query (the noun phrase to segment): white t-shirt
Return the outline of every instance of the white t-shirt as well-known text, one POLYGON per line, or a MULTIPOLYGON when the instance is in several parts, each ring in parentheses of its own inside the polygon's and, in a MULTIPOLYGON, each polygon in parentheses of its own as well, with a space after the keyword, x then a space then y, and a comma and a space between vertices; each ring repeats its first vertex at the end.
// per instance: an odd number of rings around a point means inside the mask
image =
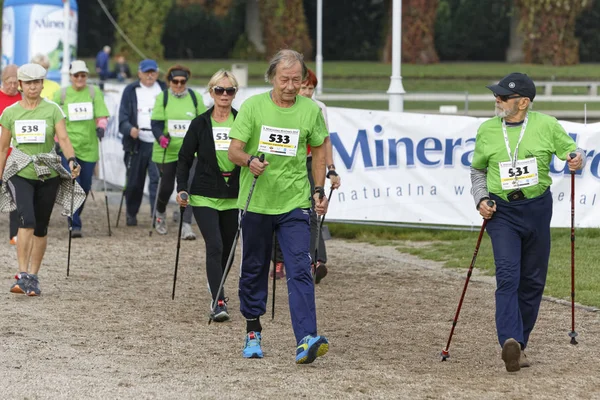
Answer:
POLYGON ((142 84, 136 89, 138 118, 137 119, 137 123, 139 130, 139 140, 148 143, 154 143, 155 138, 151 131, 151 116, 157 95, 162 91, 160 86, 156 81, 153 86, 147 87, 142 84))

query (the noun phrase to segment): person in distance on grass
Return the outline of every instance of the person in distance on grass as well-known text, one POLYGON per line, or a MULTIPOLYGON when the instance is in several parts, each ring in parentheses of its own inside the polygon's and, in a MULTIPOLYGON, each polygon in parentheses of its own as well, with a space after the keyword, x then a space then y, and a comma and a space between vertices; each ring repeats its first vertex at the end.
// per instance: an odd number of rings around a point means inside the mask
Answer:
MULTIPOLYGON (((152 131, 155 138, 153 149, 152 161, 158 165, 162 175, 158 190, 155 214, 155 230, 161 235, 166 235, 168 231, 166 223, 166 208, 174 189, 179 151, 191 121, 199 115, 206 111, 201 95, 186 86, 191 74, 189 68, 181 65, 174 65, 167 71, 168 89, 157 95, 151 118, 152 131)), ((187 209, 183 216, 183 223, 181 235, 182 240, 195 240, 196 237, 192 229, 192 209, 187 209)))
MULTIPOLYGON (((322 279, 327 275, 327 256, 324 238, 321 231, 319 234, 319 243, 317 243, 317 239, 318 221, 316 213, 312 212, 310 220, 311 231, 310 248, 310 253, 311 257, 315 254, 315 250, 318 245, 318 260, 313 260, 312 268, 315 275, 315 283, 319 284, 322 279)), ((313 98, 315 88, 319 82, 313 70, 307 69, 307 78, 302 83, 299 94, 313 100, 320 107, 323 114, 327 131, 329 131, 327 113, 325 104, 313 98)), ((333 154, 332 145, 328 136, 325 141, 326 151, 327 178, 331 180, 331 186, 335 189, 339 188, 341 183, 340 177, 336 172, 333 160, 333 154)), ((281 247, 277 243, 275 258, 276 262, 274 271, 271 272, 271 278, 274 273, 277 279, 285 277, 283 258, 281 247)), ((307 168, 307 172, 312 192, 314 189, 314 182, 312 178, 312 154, 308 145, 307 168)))
MULTIPOLYGON (((17 75, 18 66, 13 64, 5 66, 2 72, 2 84, 0 88, 0 115, 9 106, 23 99, 22 96, 18 89, 19 89, 19 85, 17 75)), ((17 239, 17 235, 19 224, 17 210, 10 212, 9 219, 9 236, 10 244, 16 245, 17 239)), ((7 153, 8 158, 13 147, 9 147, 7 153)))
MULTIPOLYGON (((108 118, 109 114, 102 91, 96 86, 87 84, 89 72, 85 62, 81 60, 74 60, 70 65, 69 70, 71 86, 62 88, 54 96, 54 101, 60 105, 67 117, 66 125, 69 137, 77 156, 77 162, 81 168, 81 173, 77 179, 87 196, 91 189, 93 176, 96 164, 99 159, 99 142, 104 138, 105 130, 108 124, 108 118)), ((85 203, 75 212, 72 221, 73 225, 72 238, 82 238, 82 223, 81 216, 85 203)), ((68 168, 68 161, 63 152, 61 155, 64 168, 68 168)))
POLYGON ((235 97, 238 86, 237 80, 230 71, 220 70, 212 76, 208 84, 208 90, 215 106, 193 120, 181 146, 177 163, 177 200, 181 207, 191 205, 197 223, 205 242, 206 256, 206 271, 210 292, 212 296, 211 311, 213 302, 217 302, 214 313, 210 316, 214 322, 223 322, 230 319, 227 308, 225 295, 222 289, 218 299, 216 297, 238 227, 238 213, 237 202, 240 168, 228 159, 228 149, 230 144, 229 133, 238 112, 230 106, 235 97), (190 169, 193 165, 195 154, 197 154, 197 162, 192 184, 189 186, 190 169), (189 200, 183 201, 181 197, 182 192, 191 194, 189 200))
POLYGON ((76 194, 73 201, 75 208, 83 203, 85 196, 79 185, 74 185, 71 181, 79 175, 79 167, 75 163, 76 158, 66 130, 65 115, 58 105, 41 97, 46 70, 38 64, 25 64, 18 69, 18 79, 23 92, 23 99, 6 108, 0 117, 2 132, 0 139, 0 211, 7 212, 17 209, 19 217, 17 252, 19 271, 10 291, 14 293, 23 293, 33 297, 41 294, 38 275, 47 244, 47 229, 55 201, 63 206, 63 215, 70 215, 72 193, 76 194), (61 164, 61 159, 56 153, 53 142, 55 134, 68 161, 69 173, 61 164), (15 145, 8 160, 6 156, 11 138, 15 145))
POLYGON ((138 72, 139 80, 126 86, 123 92, 119 110, 119 130, 123 136, 124 160, 127 174, 125 191, 126 203, 126 226, 136 226, 138 213, 143 199, 143 191, 147 174, 149 178, 150 212, 152 217, 159 177, 157 166, 152 160, 153 146, 155 139, 151 127, 151 116, 156 97, 166 89, 166 84, 158 79, 158 66, 155 60, 145 59, 140 62, 138 72))
POLYGON ((306 167, 307 145, 311 146, 313 154, 313 167, 315 211, 321 215, 327 211, 327 199, 324 195, 325 171, 325 140, 328 135, 322 112, 314 102, 297 94, 308 73, 302 54, 292 50, 281 50, 271 60, 265 78, 274 87, 269 92, 253 96, 244 102, 230 132, 229 159, 241 167, 238 207, 244 210, 255 175, 256 184, 247 212, 241 220, 242 258, 239 285, 240 309, 247 322, 247 332, 243 354, 244 358, 263 358, 260 316, 266 312, 269 272, 273 236, 275 232, 282 249, 287 271, 287 281, 292 325, 297 344, 296 364, 310 363, 327 352, 329 344, 326 337, 317 335, 314 285, 311 273, 310 242, 310 218, 311 196, 306 167), (264 162, 259 159, 259 152, 266 156, 264 162))
POLYGON ((507 371, 513 372, 530 365, 524 352, 536 321, 545 285, 550 251, 550 223, 552 215, 551 178, 548 173, 553 154, 566 161, 571 171, 583 168, 585 160, 584 151, 579 148, 554 117, 530 110, 536 94, 534 82, 526 75, 521 73, 511 73, 500 80, 498 84, 487 86, 495 96, 495 117, 483 123, 478 129, 471 168, 472 191, 477 209, 483 218, 488 219, 487 231, 491 239, 496 267, 496 324, 498 339, 502 349, 502 357, 507 371), (490 208, 487 203, 490 198, 495 204, 490 208), (572 159, 570 153, 576 153, 572 159))

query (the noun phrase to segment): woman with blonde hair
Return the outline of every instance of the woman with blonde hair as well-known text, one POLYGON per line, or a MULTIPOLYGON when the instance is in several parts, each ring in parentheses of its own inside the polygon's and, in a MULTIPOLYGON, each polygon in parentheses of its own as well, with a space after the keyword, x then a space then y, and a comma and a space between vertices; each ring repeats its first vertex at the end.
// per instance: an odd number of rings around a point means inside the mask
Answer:
POLYGON ((205 242, 206 254, 206 269, 210 292, 212 296, 211 309, 213 302, 217 302, 214 313, 210 316, 215 323, 229 320, 225 296, 222 290, 218 300, 216 297, 238 226, 238 210, 237 203, 240 168, 228 159, 229 133, 238 111, 231 107, 237 91, 238 84, 236 79, 230 71, 220 70, 212 76, 208 84, 208 90, 214 101, 214 106, 193 120, 185 137, 179 153, 177 168, 177 202, 184 207, 191 205, 197 223, 205 242), (189 172, 194 160, 194 154, 198 155, 192 184, 188 186, 189 172), (189 193, 189 200, 184 201, 181 197, 181 193, 189 193))

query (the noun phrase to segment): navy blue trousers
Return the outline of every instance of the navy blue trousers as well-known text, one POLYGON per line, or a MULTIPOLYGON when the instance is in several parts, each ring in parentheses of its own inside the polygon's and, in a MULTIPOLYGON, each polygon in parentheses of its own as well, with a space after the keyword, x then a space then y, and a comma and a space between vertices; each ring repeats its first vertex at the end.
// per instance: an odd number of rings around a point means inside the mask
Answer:
POLYGON ((550 189, 537 198, 513 202, 507 202, 494 195, 490 196, 497 204, 497 211, 487 225, 487 232, 491 238, 496 268, 496 324, 498 339, 501 346, 509 338, 514 338, 525 348, 536 321, 546 281, 551 244, 550 225, 552 214, 552 199, 550 189))
POLYGON ((256 318, 266 313, 268 292, 269 269, 272 250, 273 233, 275 232, 283 253, 284 262, 286 266, 286 273, 291 320, 294 333, 297 342, 309 335, 317 335, 315 296, 315 290, 311 272, 311 259, 309 254, 310 238, 310 209, 296 209, 288 213, 279 215, 269 215, 247 212, 241 221, 242 253, 239 286, 240 308, 242 315, 247 319, 256 318))
POLYGON ((138 140, 135 146, 135 152, 126 152, 124 157, 125 165, 130 167, 127 170, 127 179, 125 191, 126 203, 126 211, 129 216, 136 217, 139 211, 143 199, 146 174, 149 178, 150 215, 153 215, 153 209, 155 201, 159 178, 159 172, 155 163, 151 161, 153 147, 153 143, 142 142, 138 140))

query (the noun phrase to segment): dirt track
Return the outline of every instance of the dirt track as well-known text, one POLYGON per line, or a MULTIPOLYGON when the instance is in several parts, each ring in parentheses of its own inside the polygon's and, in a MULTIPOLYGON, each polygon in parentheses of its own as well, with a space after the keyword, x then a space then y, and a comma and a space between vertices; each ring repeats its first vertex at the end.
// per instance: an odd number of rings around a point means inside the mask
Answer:
MULTIPOLYGON (((483 282, 471 283, 450 350, 450 360, 441 364, 439 354, 445 343, 464 280, 464 274, 440 269, 436 264, 396 252, 392 247, 379 247, 336 240, 327 241, 331 273, 317 288, 319 332, 330 337, 330 352, 310 366, 294 365, 295 346, 283 282, 277 288, 275 321, 270 320, 270 298, 268 315, 263 318, 265 359, 245 360, 241 356, 245 324, 237 308, 237 262, 226 286, 232 323, 206 325, 209 301, 204 270, 204 248, 202 240, 182 243, 176 299, 170 300, 176 245, 175 224, 171 222, 169 235, 148 237, 149 216, 146 208, 137 228, 118 227, 108 238, 103 199, 98 193, 95 201, 89 201, 83 218, 85 238, 74 240, 70 278, 66 278, 67 224, 55 208, 45 262, 40 273, 42 297, 34 298, 8 293, 16 267, 16 253, 6 238, 8 215, 0 214, 0 277, 0 397, 9 399, 118 398, 182 399, 186 398, 231 399, 259 398, 376 399, 600 399, 600 322, 597 313, 577 311, 578 346, 569 345, 570 308, 544 301, 528 352, 532 367, 515 374, 506 373, 499 355, 494 326, 493 285, 483 282)), ((113 225, 117 207, 111 205, 113 225)))

